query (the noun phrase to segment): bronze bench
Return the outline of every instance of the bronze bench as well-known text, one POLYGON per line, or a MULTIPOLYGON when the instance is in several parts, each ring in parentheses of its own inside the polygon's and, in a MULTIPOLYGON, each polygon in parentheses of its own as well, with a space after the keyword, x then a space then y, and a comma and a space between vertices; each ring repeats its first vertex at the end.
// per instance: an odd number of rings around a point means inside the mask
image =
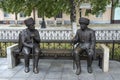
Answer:
MULTIPOLYGON (((73 45, 70 40, 43 40, 42 42, 41 40, 40 47, 41 45, 41 50, 42 54, 40 55, 40 59, 73 59, 73 54, 72 56, 73 49, 73 45)), ((15 61, 15 66, 19 64, 20 63, 20 59, 25 57, 23 55, 22 53, 19 53, 16 51, 17 49, 18 48, 14 49, 13 48, 12 53, 13 54, 15 61)), ((102 67, 102 62, 103 54, 103 50, 99 48, 97 49, 95 49, 96 55, 96 56, 98 59, 98 65, 101 69, 102 67)), ((85 55, 80 55, 81 59, 84 59, 88 56, 85 55)), ((32 58, 32 54, 31 53, 30 58, 32 58)))

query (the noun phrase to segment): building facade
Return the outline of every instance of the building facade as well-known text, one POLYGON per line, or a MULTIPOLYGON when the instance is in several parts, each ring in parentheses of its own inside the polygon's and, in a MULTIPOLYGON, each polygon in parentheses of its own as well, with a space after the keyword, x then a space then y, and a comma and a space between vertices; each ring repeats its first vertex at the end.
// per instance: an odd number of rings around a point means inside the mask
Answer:
MULTIPOLYGON (((100 15, 96 15, 88 14, 88 16, 85 15, 85 12, 90 9, 90 4, 86 3, 84 5, 83 3, 80 7, 80 12, 79 12, 81 17, 85 17, 90 19, 91 23, 90 21, 91 24, 100 23, 111 23, 111 19, 112 17, 112 22, 115 23, 115 20, 120 21, 120 15, 119 17, 120 12, 120 8, 116 8, 113 10, 112 9, 111 5, 109 5, 106 7, 106 11, 103 13, 98 14, 100 15), (111 16, 111 12, 115 14, 113 14, 111 16), (113 12, 111 11, 115 11, 113 12)), ((51 25, 62 24, 68 25, 71 24, 70 17, 70 15, 68 14, 67 14, 62 13, 58 14, 58 16, 49 18, 45 17, 45 21, 47 25, 51 25)), ((0 20, 0 24, 15 24, 16 20, 16 18, 15 14, 12 14, 4 12, 1 8, 0 10, 0 17, 1 15, 0 20)), ((32 11, 31 16, 26 16, 22 13, 17 14, 17 23, 20 24, 24 24, 24 20, 29 17, 33 17, 34 16, 33 13, 32 11)), ((37 11, 35 11, 35 21, 37 25, 40 25, 42 21, 42 18, 39 16, 37 11)), ((79 16, 80 15, 76 16, 79 17, 79 16)))

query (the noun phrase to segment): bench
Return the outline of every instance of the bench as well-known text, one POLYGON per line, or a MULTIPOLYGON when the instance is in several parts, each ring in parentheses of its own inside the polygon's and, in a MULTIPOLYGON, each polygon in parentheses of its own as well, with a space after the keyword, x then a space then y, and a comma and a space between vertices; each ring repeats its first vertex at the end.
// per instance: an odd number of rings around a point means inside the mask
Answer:
MULTIPOLYGON (((72 45, 70 40, 42 40, 40 44, 41 45, 41 49, 42 53, 40 56, 40 59, 48 58, 46 59, 52 58, 53 60, 53 58, 57 59, 55 58, 60 59, 73 59, 72 55, 73 49, 73 43, 72 45)), ((98 63, 99 67, 101 67, 104 72, 107 72, 109 68, 109 50, 104 44, 100 44, 100 48, 96 49, 95 48, 96 56, 97 56, 99 61, 98 63)), ((13 68, 17 65, 19 64, 21 58, 23 58, 23 54, 17 53, 14 51, 18 48, 18 44, 14 44, 14 45, 7 47, 7 56, 8 64, 8 68, 13 68)), ((82 54, 81 59, 83 56, 82 54)), ((31 57, 32 59, 32 56, 31 57)))

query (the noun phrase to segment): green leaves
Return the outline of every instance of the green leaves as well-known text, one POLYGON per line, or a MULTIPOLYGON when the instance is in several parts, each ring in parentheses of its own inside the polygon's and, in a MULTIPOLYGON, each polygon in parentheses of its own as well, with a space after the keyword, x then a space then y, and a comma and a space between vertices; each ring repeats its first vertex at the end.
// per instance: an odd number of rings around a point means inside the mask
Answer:
POLYGON ((44 1, 39 1, 38 5, 39 3, 39 5, 36 6, 36 8, 39 12, 39 14, 40 12, 42 17, 43 15, 47 17, 51 17, 56 15, 61 12, 68 11, 66 10, 70 7, 66 7, 69 6, 69 0, 46 0, 44 1))
MULTIPOLYGON (((38 11, 40 15, 40 16, 44 17, 44 16, 48 17, 52 17, 55 16, 61 12, 68 13, 70 13, 71 6, 70 1, 72 0, 0 0, 0 6, 4 11, 12 13, 17 13, 24 12, 25 14, 29 16, 33 10, 33 9, 38 10, 38 11)), ((92 14, 99 14, 101 12, 105 12, 106 8, 107 5, 111 3, 112 0, 74 0, 75 4, 75 6, 80 7, 81 4, 84 3, 90 3, 92 8, 91 11, 92 14)), ((114 0, 114 5, 118 5, 118 0, 114 0)))
POLYGON ((109 3, 110 5, 111 0, 90 0, 90 1, 92 8, 91 13, 94 14, 98 15, 98 14, 102 12, 102 13, 106 11, 106 7, 109 3))

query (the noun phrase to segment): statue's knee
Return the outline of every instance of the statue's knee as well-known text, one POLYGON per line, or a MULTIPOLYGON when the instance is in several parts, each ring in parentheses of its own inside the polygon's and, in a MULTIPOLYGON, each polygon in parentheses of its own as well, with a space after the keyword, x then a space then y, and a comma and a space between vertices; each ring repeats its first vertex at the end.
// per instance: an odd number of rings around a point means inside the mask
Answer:
POLYGON ((31 52, 27 51, 23 50, 22 53, 26 56, 28 56, 30 53, 31 52))
POLYGON ((35 53, 40 53, 40 49, 39 48, 35 48, 35 53))
POLYGON ((29 49, 25 47, 22 49, 22 53, 25 55, 29 55, 30 53, 30 49, 29 49))
POLYGON ((25 56, 29 56, 31 54, 29 53, 24 53, 25 56))
POLYGON ((37 54, 41 53, 39 51, 35 51, 36 55, 37 54))
POLYGON ((74 55, 79 55, 79 53, 76 49, 74 52, 74 55))
POLYGON ((88 57, 91 58, 93 57, 93 54, 88 54, 88 57))
POLYGON ((37 57, 41 54, 40 53, 39 51, 36 51, 35 54, 37 57))

